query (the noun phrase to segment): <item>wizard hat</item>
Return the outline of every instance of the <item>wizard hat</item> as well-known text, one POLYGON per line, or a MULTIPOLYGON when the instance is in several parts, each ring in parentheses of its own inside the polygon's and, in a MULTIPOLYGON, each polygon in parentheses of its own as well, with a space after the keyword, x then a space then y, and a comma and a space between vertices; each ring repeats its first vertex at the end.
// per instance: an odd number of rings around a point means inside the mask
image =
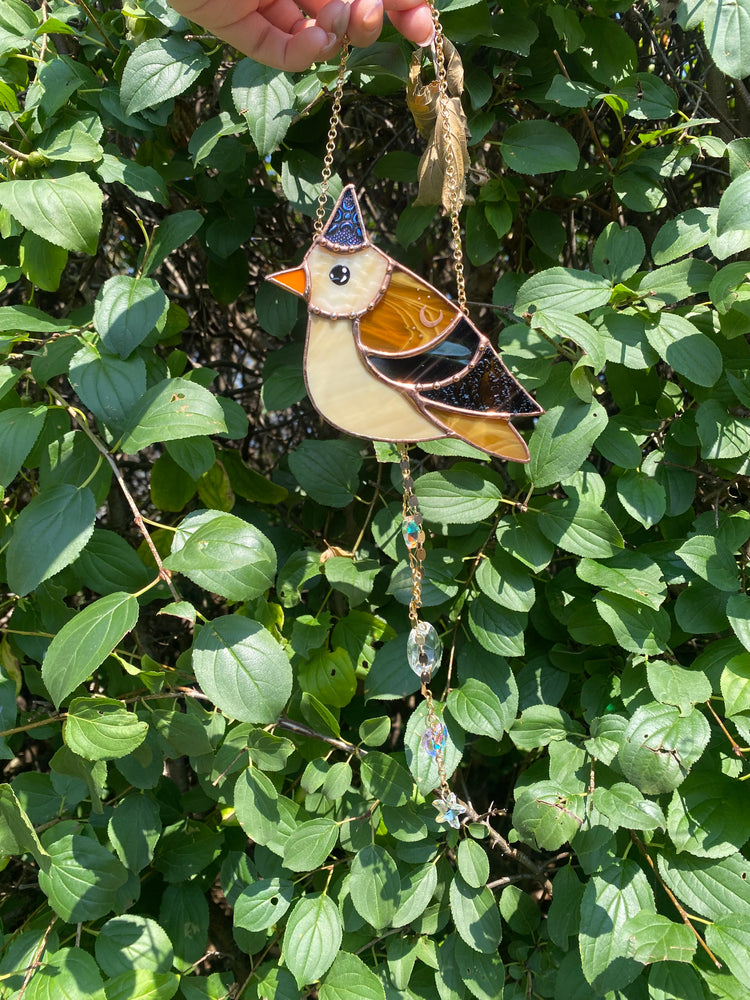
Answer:
POLYGON ((344 188, 333 210, 323 233, 323 240, 334 248, 344 250, 355 250, 368 244, 354 185, 349 184, 344 188))

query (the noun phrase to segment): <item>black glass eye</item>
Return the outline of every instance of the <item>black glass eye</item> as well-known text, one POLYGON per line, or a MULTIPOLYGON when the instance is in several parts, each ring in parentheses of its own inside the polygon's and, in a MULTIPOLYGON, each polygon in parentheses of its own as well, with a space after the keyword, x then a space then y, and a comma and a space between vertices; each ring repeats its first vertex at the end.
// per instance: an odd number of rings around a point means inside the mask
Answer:
POLYGON ((330 270, 329 275, 330 280, 338 285, 345 285, 349 280, 351 275, 350 270, 347 266, 341 264, 337 264, 330 270))

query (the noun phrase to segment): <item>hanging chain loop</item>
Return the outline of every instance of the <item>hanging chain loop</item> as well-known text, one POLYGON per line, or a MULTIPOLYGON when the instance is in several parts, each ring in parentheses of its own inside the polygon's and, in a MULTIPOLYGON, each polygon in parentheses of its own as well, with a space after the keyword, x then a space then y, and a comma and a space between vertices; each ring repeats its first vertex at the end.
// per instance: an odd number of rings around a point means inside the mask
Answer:
POLYGON ((341 121, 340 117, 346 68, 349 52, 349 43, 345 35, 340 53, 340 57, 330 121, 325 152, 318 203, 316 211, 314 229, 316 235, 322 235, 327 209, 327 200, 338 131, 341 121))
POLYGON ((468 311, 463 259, 463 248, 458 206, 462 172, 456 160, 455 146, 451 140, 450 121, 448 110, 450 99, 448 88, 443 30, 434 0, 429 0, 434 30, 434 38, 433 45, 438 93, 436 105, 437 119, 436 126, 441 128, 445 153, 444 169, 448 188, 450 209, 449 214, 452 236, 451 245, 457 290, 457 301, 461 310, 467 315, 468 311))

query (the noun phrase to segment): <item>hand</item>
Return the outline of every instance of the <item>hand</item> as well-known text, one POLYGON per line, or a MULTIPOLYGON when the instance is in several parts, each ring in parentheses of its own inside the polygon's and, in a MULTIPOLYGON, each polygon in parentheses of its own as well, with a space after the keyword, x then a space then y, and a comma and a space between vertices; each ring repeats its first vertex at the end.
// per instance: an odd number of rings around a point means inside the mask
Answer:
POLYGON ((313 63, 331 58, 340 49, 344 34, 353 46, 365 47, 375 42, 381 31, 384 6, 393 25, 408 39, 418 45, 428 45, 433 36, 432 17, 426 0, 171 0, 170 0, 170 4, 181 14, 201 25, 245 54, 265 65, 292 72, 306 70, 313 63))

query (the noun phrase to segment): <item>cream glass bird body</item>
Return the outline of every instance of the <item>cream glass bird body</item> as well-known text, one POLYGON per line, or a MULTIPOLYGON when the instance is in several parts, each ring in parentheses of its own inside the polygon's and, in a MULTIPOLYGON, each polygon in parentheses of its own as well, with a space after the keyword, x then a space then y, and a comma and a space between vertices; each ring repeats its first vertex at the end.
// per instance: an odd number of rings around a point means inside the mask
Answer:
POLYGON ((268 279, 306 299, 309 315, 304 364, 305 381, 311 401, 326 421, 349 434, 382 441, 414 442, 446 437, 459 438, 501 458, 524 462, 530 457, 524 440, 509 422, 511 416, 535 416, 544 412, 508 371, 490 343, 453 302, 373 245, 366 236, 354 187, 345 187, 330 217, 299 267, 268 275, 268 279))

